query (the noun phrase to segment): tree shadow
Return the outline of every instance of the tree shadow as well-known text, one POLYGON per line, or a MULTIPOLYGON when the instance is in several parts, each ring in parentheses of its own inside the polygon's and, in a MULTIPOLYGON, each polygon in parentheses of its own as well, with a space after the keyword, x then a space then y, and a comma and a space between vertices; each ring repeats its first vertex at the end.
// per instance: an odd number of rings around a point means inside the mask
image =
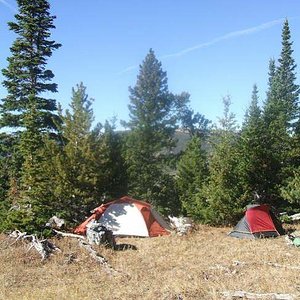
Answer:
POLYGON ((133 250, 137 250, 137 247, 135 245, 123 243, 121 244, 116 244, 114 248, 115 251, 120 251, 133 250))

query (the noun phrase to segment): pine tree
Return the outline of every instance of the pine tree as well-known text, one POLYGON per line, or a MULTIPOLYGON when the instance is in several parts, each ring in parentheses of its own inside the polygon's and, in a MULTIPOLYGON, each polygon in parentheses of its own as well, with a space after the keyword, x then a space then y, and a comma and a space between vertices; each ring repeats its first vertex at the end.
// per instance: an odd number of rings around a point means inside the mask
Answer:
POLYGON ((121 133, 116 132, 115 127, 116 120, 115 118, 110 122, 106 121, 104 125, 104 132, 101 138, 101 142, 106 150, 105 151, 106 158, 105 163, 102 167, 105 171, 107 180, 103 184, 106 189, 105 194, 106 198, 116 198, 127 194, 127 176, 124 158, 123 155, 123 147, 124 139, 121 133))
POLYGON ((239 202, 241 191, 241 186, 239 180, 238 149, 238 138, 236 122, 234 114, 230 112, 231 101, 229 96, 223 98, 224 108, 224 113, 223 117, 219 119, 219 126, 213 131, 211 139, 212 151, 209 160, 209 178, 203 187, 202 192, 197 197, 204 198, 207 204, 207 209, 203 212, 204 222, 212 224, 229 224, 235 222, 243 208, 244 204, 239 202))
POLYGON ((48 58, 52 56, 53 50, 58 49, 61 45, 49 39, 51 34, 50 31, 55 27, 53 24, 55 17, 49 14, 50 6, 47 0, 17 0, 19 8, 19 12, 15 17, 17 22, 8 22, 9 28, 18 35, 11 48, 12 55, 8 59, 8 67, 2 70, 3 74, 6 79, 3 83, 9 94, 2 100, 1 109, 1 127, 22 128, 29 131, 31 125, 29 121, 31 113, 35 120, 35 125, 40 132, 48 132, 56 129, 55 120, 57 116, 55 113, 57 109, 55 100, 43 98, 43 92, 57 92, 57 85, 51 82, 54 76, 53 72, 46 68, 48 58))
MULTIPOLYGON (((9 187, 9 152, 8 148, 10 148, 9 146, 9 142, 6 134, 1 132, 0 137, 0 219, 3 221, 4 220, 8 210, 9 210, 9 203, 7 199, 9 187)), ((2 229, 3 226, 0 221, 0 231, 4 230, 2 229)))
POLYGON ((295 128, 295 121, 299 116, 299 108, 298 104, 299 98, 299 86, 295 84, 296 76, 295 70, 297 65, 296 65, 292 56, 293 52, 292 47, 293 42, 290 41, 291 37, 288 21, 286 20, 283 27, 282 34, 282 48, 280 57, 278 60, 279 66, 274 70, 274 62, 270 61, 269 82, 269 88, 267 101, 265 105, 265 120, 268 125, 272 125, 272 122, 276 122, 280 118, 283 126, 290 132, 295 128))
POLYGON ((291 204, 293 206, 288 209, 290 210, 291 208, 293 212, 299 212, 300 196, 300 167, 294 169, 293 173, 288 179, 285 185, 281 187, 281 196, 291 204))
POLYGON ((1 70, 5 78, 3 84, 9 94, 2 101, 0 108, 1 117, 0 128, 10 128, 10 131, 15 131, 11 137, 18 136, 18 141, 11 149, 11 159, 21 165, 18 172, 10 172, 10 187, 9 198, 12 206, 19 207, 7 214, 7 222, 8 226, 31 230, 36 229, 46 216, 43 212, 48 212, 47 203, 39 199, 40 192, 46 184, 46 175, 42 167, 45 159, 42 154, 44 138, 55 133, 59 119, 56 113, 56 100, 44 98, 45 92, 57 92, 57 85, 51 82, 54 76, 51 70, 46 68, 48 58, 51 57, 53 51, 61 46, 50 39, 51 31, 54 27, 53 21, 56 17, 49 15, 50 6, 48 1, 42 0, 29 1, 25 0, 18 0, 19 12, 15 17, 17 21, 8 23, 10 29, 18 35, 11 48, 11 55, 8 59, 8 68, 1 70))
POLYGON ((4 132, 0 134, 0 218, 3 222, 0 222, 0 231, 6 229, 8 225, 6 221, 7 214, 11 207, 16 203, 11 201, 19 198, 20 175, 20 170, 23 161, 19 152, 18 145, 19 134, 8 134, 4 132))
POLYGON ((194 136, 190 141, 180 160, 178 164, 177 173, 177 177, 176 181, 178 188, 179 198, 183 208, 186 214, 195 219, 201 220, 205 219, 202 214, 206 206, 205 201, 198 201, 203 199, 198 195, 201 195, 203 186, 208 176, 207 160, 205 151, 202 149, 202 145, 200 137, 194 136))
POLYGON ((274 71, 274 67, 270 68, 269 90, 267 94, 267 99, 265 103, 263 113, 264 123, 266 127, 267 141, 266 146, 268 150, 267 156, 268 158, 268 167, 269 171, 267 175, 268 185, 268 192, 271 202, 275 205, 284 206, 285 204, 280 196, 280 188, 283 183, 284 179, 290 172, 290 158, 292 141, 297 125, 299 118, 299 86, 295 84, 296 76, 296 65, 292 56, 293 52, 290 31, 288 21, 286 20, 283 27, 282 34, 282 48, 280 57, 278 61, 278 66, 274 71))
POLYGON ((83 220, 90 212, 94 208, 108 199, 122 195, 126 193, 126 180, 121 150, 121 140, 118 135, 114 132, 114 126, 107 121, 104 126, 98 124, 93 128, 94 115, 92 108, 93 99, 89 98, 86 92, 86 87, 81 83, 72 89, 72 97, 70 107, 65 113, 61 112, 59 117, 63 120, 63 124, 60 128, 60 134, 62 142, 62 146, 59 150, 53 143, 48 144, 49 151, 45 155, 52 164, 47 169, 48 174, 51 174, 52 196, 55 200, 53 206, 56 214, 64 218, 70 224, 83 220))
POLYGON ((239 144, 240 151, 239 155, 240 173, 240 180, 242 181, 245 201, 252 201, 254 193, 262 197, 268 190, 269 183, 266 179, 270 177, 268 173, 270 170, 268 169, 269 163, 269 159, 267 151, 267 146, 268 142, 260 108, 258 104, 258 90, 256 84, 253 87, 251 103, 246 113, 240 136, 241 136, 239 144))
POLYGON ((154 52, 151 48, 142 64, 137 78, 137 82, 134 88, 129 87, 130 95, 130 103, 129 107, 130 115, 130 119, 126 126, 130 129, 127 140, 126 153, 126 160, 128 168, 129 183, 129 192, 136 197, 148 200, 158 207, 162 208, 167 206, 167 190, 163 183, 173 181, 166 172, 166 166, 165 161, 170 148, 174 145, 172 138, 174 133, 176 122, 176 118, 173 111, 175 105, 174 96, 168 90, 167 77, 166 72, 163 71, 160 63, 155 56, 154 52))
POLYGON ((100 130, 95 130, 92 134, 92 124, 94 120, 92 105, 93 100, 89 98, 86 92, 86 87, 81 83, 72 89, 72 97, 70 107, 65 113, 60 116, 63 122, 60 132, 63 144, 61 152, 57 154, 54 162, 56 171, 58 175, 58 181, 54 190, 54 196, 58 201, 60 213, 67 221, 80 220, 101 201, 103 191, 103 187, 99 179, 106 171, 100 167, 98 162, 102 160, 102 155, 99 151, 100 144, 99 140, 100 130))
POLYGON ((197 112, 195 113, 193 109, 189 106, 190 102, 190 94, 184 92, 175 96, 175 100, 177 113, 177 120, 179 121, 179 125, 181 129, 188 133, 191 137, 196 136, 203 138, 208 134, 209 128, 211 121, 205 118, 205 116, 197 112))
POLYGON ((273 82, 276 72, 276 70, 275 59, 270 59, 269 62, 268 83, 267 100, 267 102, 269 102, 271 97, 271 91, 273 82))

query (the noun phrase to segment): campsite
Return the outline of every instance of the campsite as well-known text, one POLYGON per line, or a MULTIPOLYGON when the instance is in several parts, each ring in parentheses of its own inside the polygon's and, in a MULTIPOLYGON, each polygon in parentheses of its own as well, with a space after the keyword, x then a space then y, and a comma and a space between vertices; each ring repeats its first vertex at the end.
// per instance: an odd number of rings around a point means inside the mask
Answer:
MULTIPOLYGON (((42 263, 40 257, 35 250, 26 251, 27 247, 21 242, 5 248, 5 236, 1 235, 0 248, 0 299, 104 299, 159 299, 172 300, 205 299, 209 300, 232 299, 222 297, 222 292, 244 291, 263 294, 274 293, 294 296, 290 298, 275 298, 279 299, 299 299, 300 289, 299 271, 300 267, 300 249, 292 246, 288 246, 283 235, 276 238, 250 240, 233 238, 227 235, 232 228, 225 227, 217 228, 201 225, 186 236, 173 235, 150 238, 118 238, 116 243, 128 243, 136 246, 137 250, 113 251, 102 246, 97 246, 97 251, 107 258, 112 267, 121 273, 113 276, 106 273, 84 250, 79 250, 76 239, 62 238, 54 241, 61 251, 54 254, 47 260, 42 263)), ((269 296, 261 299, 276 299, 269 296)), ((300 229, 300 226, 291 226, 295 229, 300 229)))
POLYGON ((292 242, 300 237, 298 221, 283 225, 268 205, 252 205, 248 206, 243 217, 234 228, 224 227, 217 228, 193 223, 190 219, 170 217, 168 222, 147 203, 125 196, 102 205, 92 211, 92 215, 70 232, 57 230, 53 228, 64 229, 64 220, 54 217, 48 223, 54 234, 51 238, 39 242, 35 235, 29 239, 21 231, 16 235, 0 235, 0 246, 1 272, 0 277, 0 299, 164 299, 185 300, 192 299, 268 299, 291 300, 300 298, 300 282, 298 276, 300 268, 299 244, 292 242), (41 251, 41 247, 48 251, 47 255, 41 251))
POLYGON ((234 0, 192 1, 120 1, 0 0, 0 28, 2 40, 0 57, 0 299, 55 300, 83 299, 92 300, 216 300, 255 299, 300 300, 300 86, 298 76, 299 53, 300 1, 239 1, 234 0))

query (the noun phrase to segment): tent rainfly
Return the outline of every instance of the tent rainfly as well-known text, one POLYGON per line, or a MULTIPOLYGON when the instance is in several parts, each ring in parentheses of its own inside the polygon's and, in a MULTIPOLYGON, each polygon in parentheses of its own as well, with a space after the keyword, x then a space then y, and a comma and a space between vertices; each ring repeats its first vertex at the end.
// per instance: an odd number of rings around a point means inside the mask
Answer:
POLYGON ((100 224, 113 231, 114 236, 126 236, 149 237, 161 236, 170 234, 171 229, 165 220, 154 209, 149 203, 139 201, 127 196, 121 198, 102 205, 93 210, 93 214, 73 231, 77 234, 86 235, 86 226, 93 220, 97 220, 100 224))
POLYGON ((284 230, 280 221, 275 215, 272 211, 269 205, 265 204, 262 205, 257 204, 248 206, 244 216, 229 234, 229 236, 240 238, 247 238, 252 239, 257 238, 276 237, 284 234, 284 230))

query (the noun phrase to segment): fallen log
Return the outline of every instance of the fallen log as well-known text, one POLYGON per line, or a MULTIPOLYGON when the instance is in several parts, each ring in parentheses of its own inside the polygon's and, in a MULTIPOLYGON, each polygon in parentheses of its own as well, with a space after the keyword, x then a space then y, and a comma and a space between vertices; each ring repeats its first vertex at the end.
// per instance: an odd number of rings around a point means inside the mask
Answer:
POLYGON ((294 295, 289 294, 269 293, 253 293, 242 291, 235 291, 233 292, 227 291, 220 293, 225 299, 265 299, 284 300, 292 300, 296 299, 294 295))

